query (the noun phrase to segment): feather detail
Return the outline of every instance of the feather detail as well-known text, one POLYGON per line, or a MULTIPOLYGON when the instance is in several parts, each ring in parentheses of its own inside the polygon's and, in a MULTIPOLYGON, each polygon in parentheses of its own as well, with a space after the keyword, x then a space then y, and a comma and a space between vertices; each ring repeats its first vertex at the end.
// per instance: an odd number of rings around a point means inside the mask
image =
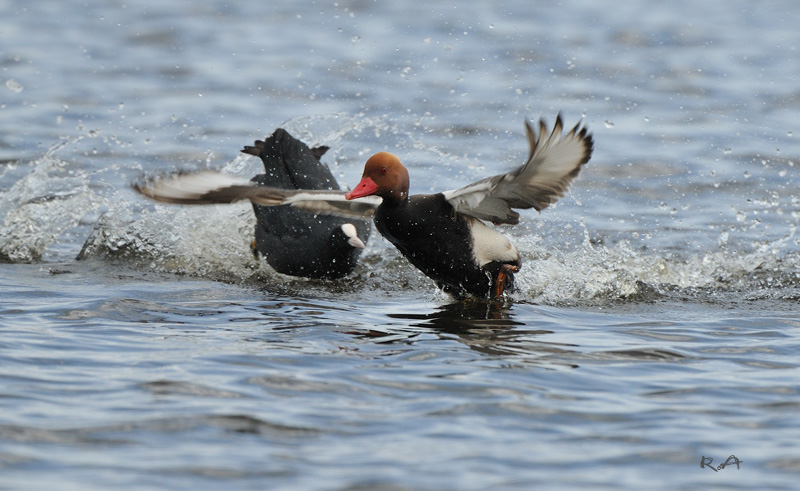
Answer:
POLYGON ((294 190, 261 186, 254 182, 212 171, 206 171, 197 173, 179 173, 165 178, 153 179, 133 184, 133 188, 141 194, 159 202, 196 205, 233 203, 246 200, 262 206, 272 206, 289 205, 315 213, 328 214, 358 218, 369 218, 382 200, 376 197, 354 201, 345 200, 345 191, 329 190, 294 190))
POLYGON ((529 147, 529 154, 526 163, 510 172, 483 179, 456 190, 447 191, 443 194, 457 212, 498 224, 515 224, 519 222, 519 214, 511 209, 533 209, 540 211, 556 201, 565 194, 571 182, 578 174, 582 166, 590 159, 593 149, 593 140, 586 127, 579 123, 564 135, 562 118, 560 113, 549 135, 546 123, 540 118, 538 135, 529 121, 525 123, 529 147))

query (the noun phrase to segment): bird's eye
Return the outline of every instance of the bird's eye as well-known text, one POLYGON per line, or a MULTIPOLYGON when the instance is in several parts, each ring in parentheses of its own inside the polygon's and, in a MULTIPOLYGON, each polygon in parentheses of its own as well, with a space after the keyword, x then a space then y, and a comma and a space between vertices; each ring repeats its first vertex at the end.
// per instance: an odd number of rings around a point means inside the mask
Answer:
POLYGON ((382 167, 380 171, 381 173, 382 174, 386 174, 388 170, 386 167, 382 167))

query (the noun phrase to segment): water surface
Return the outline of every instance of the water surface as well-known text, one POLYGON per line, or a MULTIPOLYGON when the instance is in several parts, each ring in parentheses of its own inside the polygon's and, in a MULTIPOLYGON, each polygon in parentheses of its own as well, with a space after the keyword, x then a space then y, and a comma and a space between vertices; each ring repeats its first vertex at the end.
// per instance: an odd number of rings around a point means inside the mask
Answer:
POLYGON ((0 487, 15 489, 197 488, 400 489, 574 488, 619 489, 793 489, 799 470, 800 263, 798 171, 797 18, 792 2, 683 2, 636 6, 580 1, 531 6, 528 2, 387 5, 367 2, 267 4, 260 2, 138 2, 131 4, 89 1, 75 7, 62 2, 0 3, 0 444, 0 487), (412 193, 448 190, 520 165, 527 153, 522 121, 544 116, 551 124, 560 110, 569 126, 582 119, 595 135, 595 154, 567 196, 543 213, 523 212, 520 226, 503 229, 524 256, 517 290, 508 304, 451 301, 377 235, 372 236, 356 273, 340 282, 307 281, 279 275, 249 254, 254 219, 248 205, 200 207, 159 206, 135 195, 128 184, 137 178, 176 169, 214 168, 250 178, 261 164, 237 151, 281 125, 310 144, 332 146, 325 160, 347 187, 356 184, 366 157, 383 149, 399 154, 412 173, 412 193), (743 462, 714 472, 700 462, 724 463, 732 454, 743 462))

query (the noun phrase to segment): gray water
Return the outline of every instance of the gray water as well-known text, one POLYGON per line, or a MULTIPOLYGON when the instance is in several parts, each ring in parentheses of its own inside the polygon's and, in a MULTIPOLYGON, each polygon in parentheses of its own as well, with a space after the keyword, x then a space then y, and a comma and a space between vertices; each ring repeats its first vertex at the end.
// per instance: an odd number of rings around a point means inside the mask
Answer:
POLYGON ((793 489, 800 473, 800 240, 795 233, 800 215, 799 12, 794 2, 534 2, 202 2, 0 2, 0 487, 10 489, 529 489, 793 489), (525 261, 511 303, 453 302, 374 233, 355 274, 338 282, 307 281, 279 275, 249 254, 254 219, 248 205, 197 207, 157 205, 134 194, 128 184, 139 177, 179 169, 213 168, 248 177, 258 173, 260 162, 237 151, 281 125, 310 144, 333 147, 325 159, 345 186, 356 184, 367 156, 382 149, 398 154, 411 171, 411 192, 442 191, 514 168, 528 155, 522 122, 544 116, 551 124, 560 110, 570 126, 582 119, 594 134, 595 154, 566 197, 542 213, 524 212, 520 226, 505 229, 525 261), (713 471, 715 467, 733 455, 742 462, 713 471))

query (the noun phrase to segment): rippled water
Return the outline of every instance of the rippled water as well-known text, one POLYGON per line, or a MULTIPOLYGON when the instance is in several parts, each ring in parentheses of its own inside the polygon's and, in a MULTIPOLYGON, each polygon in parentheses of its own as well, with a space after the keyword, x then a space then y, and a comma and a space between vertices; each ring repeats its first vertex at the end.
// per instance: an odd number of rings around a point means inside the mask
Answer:
POLYGON ((399 489, 574 488, 629 489, 793 489, 800 471, 800 330, 799 157, 797 18, 793 2, 679 2, 630 6, 612 2, 469 2, 455 3, 292 2, 283 6, 260 2, 82 2, 0 2, 0 485, 10 489, 206 488, 399 489), (281 277, 249 254, 254 219, 249 206, 187 207, 156 205, 134 194, 128 184, 143 174, 208 167, 250 177, 261 164, 237 150, 281 125, 308 143, 332 146, 325 160, 344 185, 356 184, 366 157, 382 149, 399 154, 411 171, 412 193, 449 189, 513 168, 527 155, 523 119, 554 118, 560 110, 568 124, 583 119, 594 134, 596 152, 568 196, 542 214, 524 212, 520 226, 504 229, 522 253, 524 264, 511 304, 453 303, 375 234, 354 276, 334 283, 281 277), (700 462, 720 464, 733 454, 743 462, 714 472, 700 462))

